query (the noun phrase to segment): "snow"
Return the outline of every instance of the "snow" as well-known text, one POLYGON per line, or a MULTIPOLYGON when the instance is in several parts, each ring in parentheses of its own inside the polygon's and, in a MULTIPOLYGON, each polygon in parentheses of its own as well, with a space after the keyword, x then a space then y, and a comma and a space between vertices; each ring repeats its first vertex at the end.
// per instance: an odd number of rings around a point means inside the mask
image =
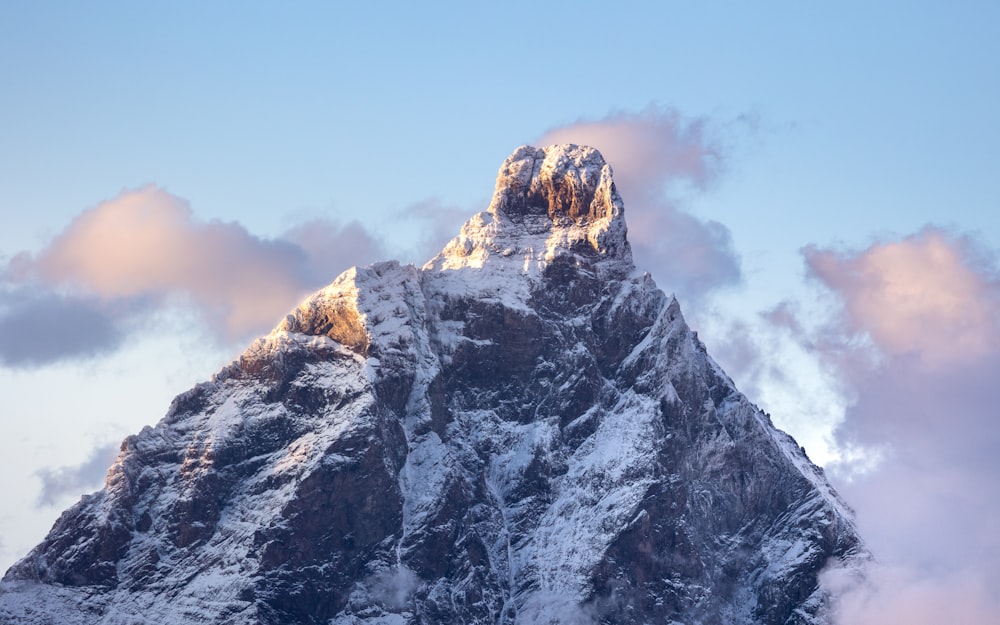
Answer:
POLYGON ((560 256, 578 256, 573 250, 582 245, 596 251, 601 259, 595 265, 603 278, 618 277, 632 270, 631 255, 625 242, 625 227, 621 199, 612 190, 610 169, 596 151, 579 150, 576 146, 553 146, 544 150, 524 147, 517 150, 503 166, 489 210, 475 215, 462 228, 460 234, 447 245, 442 252, 423 267, 425 278, 435 293, 454 299, 471 298, 497 302, 513 310, 528 310, 532 287, 537 286, 546 267, 560 256), (591 220, 554 219, 545 214, 521 215, 516 220, 506 213, 510 190, 528 187, 535 191, 545 176, 557 176, 561 174, 570 176, 577 184, 589 184, 596 194, 594 202, 604 202, 605 215, 591 220))
MULTIPOLYGON (((794 442, 742 396, 685 324, 676 300, 661 293, 650 276, 634 270, 626 241, 621 199, 612 190, 609 167, 591 151, 558 145, 544 150, 522 147, 504 163, 489 210, 473 216, 441 253, 421 268, 390 262, 345 271, 333 283, 305 300, 278 326, 207 383, 178 398, 166 420, 132 438, 110 472, 106 492, 80 504, 108 522, 126 506, 130 514, 149 513, 155 524, 149 532, 134 532, 118 573, 142 566, 151 550, 159 554, 157 583, 137 589, 121 588, 104 593, 20 582, 4 583, 0 617, 40 625, 38 598, 43 593, 47 612, 64 624, 206 623, 225 612, 228 624, 253 621, 255 606, 239 595, 260 566, 254 539, 262 529, 284 522, 282 512, 296 497, 299 484, 321 466, 347 466, 355 460, 350 449, 331 450, 337 442, 378 430, 386 421, 398 420, 405 446, 397 467, 403 522, 387 548, 394 561, 376 560, 351 590, 350 608, 331 623, 401 625, 414 622, 413 597, 418 588, 445 601, 455 591, 446 580, 421 580, 407 565, 407 548, 444 506, 451 488, 486 489, 485 512, 478 526, 502 590, 497 608, 504 624, 599 622, 601 615, 589 602, 594 572, 622 534, 657 513, 643 503, 657 482, 686 492, 686 510, 678 522, 695 535, 694 521, 726 496, 717 480, 730 478, 735 449, 766 465, 786 465, 809 486, 762 539, 749 537, 755 518, 731 535, 711 537, 722 554, 758 549, 761 566, 749 584, 772 583, 819 557, 816 535, 795 529, 839 522, 850 526, 851 513, 794 442), (557 321, 565 338, 588 333, 598 308, 612 319, 625 312, 645 319, 644 335, 594 392, 598 399, 565 423, 538 404, 528 422, 503 419, 497 409, 465 409, 449 403, 447 424, 432 425, 431 388, 461 344, 494 345, 494 338, 467 337, 460 306, 474 300, 533 316, 547 267, 564 258, 581 274, 610 284, 602 298, 557 321), (288 426, 280 444, 246 460, 255 470, 228 493, 210 536, 194 551, 174 547, 165 536, 164 520, 212 477, 220 453, 254 427, 275 422, 288 426), (540 179, 560 175, 593 191, 595 216, 584 219, 516 212, 524 191, 539 192, 540 179), (270 382, 246 373, 262 363, 289 377, 287 389, 324 398, 322 408, 305 414, 267 395, 270 382), (301 333, 301 320, 335 311, 358 324, 366 345, 344 345, 333 336, 301 333), (714 389, 712 395, 682 408, 701 434, 691 435, 664 415, 664 406, 681 407, 684 384, 714 389), (379 395, 387 380, 408 379, 408 394, 402 404, 379 395), (683 464, 662 456, 676 437, 686 437, 683 464), (545 488, 524 488, 533 480, 543 480, 545 488)), ((571 370, 553 383, 560 368, 597 360, 589 342, 566 339, 561 362, 537 363, 538 387, 555 400, 574 391, 583 374, 571 370)), ((751 622, 755 596, 748 586, 719 608, 734 622, 751 622)), ((718 600, 709 587, 686 581, 656 580, 701 607, 718 600)))
POLYGON ((440 506, 443 493, 453 471, 448 448, 433 431, 423 436, 409 441, 409 448, 406 463, 400 475, 400 486, 405 498, 403 504, 403 526, 404 538, 416 528, 421 527, 429 517, 437 511, 440 506))
POLYGON ((558 486, 558 495, 539 521, 538 528, 529 541, 516 551, 517 568, 536 572, 541 591, 582 598, 586 596, 590 572, 600 561, 609 545, 636 514, 638 507, 655 478, 653 474, 658 410, 654 401, 628 393, 624 396, 608 415, 604 415, 596 432, 567 459, 567 471, 558 486))

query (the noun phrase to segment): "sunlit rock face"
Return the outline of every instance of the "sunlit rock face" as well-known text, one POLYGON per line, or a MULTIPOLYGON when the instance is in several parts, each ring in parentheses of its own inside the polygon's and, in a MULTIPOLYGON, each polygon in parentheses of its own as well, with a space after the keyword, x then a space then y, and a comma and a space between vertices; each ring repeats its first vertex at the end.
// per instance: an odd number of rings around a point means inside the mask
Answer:
POLYGON ((829 563, 847 564, 866 556, 848 510, 797 445, 737 390, 685 323, 678 304, 632 265, 622 203, 602 155, 588 147, 519 148, 502 165, 490 209, 473 217, 451 243, 422 269, 390 262, 350 270, 305 302, 213 379, 177 397, 162 422, 126 439, 105 487, 64 513, 43 543, 8 571, 0 588, 0 623, 417 624, 673 623, 778 625, 823 623, 824 600, 816 576, 829 563))

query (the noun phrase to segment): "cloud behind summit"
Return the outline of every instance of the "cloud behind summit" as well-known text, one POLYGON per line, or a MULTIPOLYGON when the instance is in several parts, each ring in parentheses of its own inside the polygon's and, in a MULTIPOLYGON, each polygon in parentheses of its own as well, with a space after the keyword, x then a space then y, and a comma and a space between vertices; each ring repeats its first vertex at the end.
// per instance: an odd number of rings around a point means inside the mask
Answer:
POLYGON ((637 113, 614 113, 598 120, 584 120, 548 130, 536 144, 572 143, 588 145, 599 149, 613 170, 615 183, 624 200, 630 240, 639 267, 650 270, 664 288, 675 291, 684 301, 699 300, 716 288, 738 283, 741 279, 740 261, 728 228, 719 222, 701 219, 682 209, 677 192, 688 187, 701 191, 713 184, 723 171, 724 151, 713 138, 707 119, 687 119, 675 110, 651 106, 637 113))

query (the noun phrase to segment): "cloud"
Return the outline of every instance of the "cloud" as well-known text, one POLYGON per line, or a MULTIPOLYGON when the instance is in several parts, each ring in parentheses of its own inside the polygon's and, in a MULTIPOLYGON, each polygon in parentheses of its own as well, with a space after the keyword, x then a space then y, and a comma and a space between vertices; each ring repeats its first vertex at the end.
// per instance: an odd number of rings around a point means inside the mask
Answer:
POLYGON ((38 506, 48 506, 57 504, 66 495, 76 496, 97 489, 102 483, 109 467, 113 464, 119 453, 119 444, 109 444, 93 449, 88 459, 78 465, 42 469, 36 473, 42 483, 38 502, 38 506))
POLYGON ((955 236, 937 228, 928 228, 919 233, 896 242, 875 244, 860 254, 805 248, 804 253, 809 271, 827 287, 841 296, 844 304, 846 331, 868 333, 882 351, 892 356, 917 356, 929 366, 939 367, 975 360, 997 350, 1000 344, 1000 283, 994 270, 982 267, 986 259, 971 239, 955 236))
POLYGON ((841 430, 841 438, 854 438, 864 442, 889 441, 901 450, 918 449, 932 454, 927 461, 951 455, 963 465, 976 458, 977 439, 999 429, 993 426, 992 404, 1000 395, 989 380, 1000 371, 1000 279, 991 255, 983 252, 973 239, 928 227, 917 234, 896 241, 877 243, 859 252, 821 250, 811 246, 803 251, 810 275, 834 295, 841 308, 814 337, 811 345, 858 394, 841 430))
POLYGON ((675 197, 685 189, 703 190, 711 185, 722 172, 724 163, 722 148, 710 136, 708 122, 704 119, 686 119, 675 110, 650 107, 638 113, 616 113, 597 121, 581 121, 547 131, 536 144, 575 143, 593 146, 600 150, 613 169, 616 184, 625 202, 630 239, 638 266, 649 269, 669 289, 688 300, 697 300, 712 290, 739 282, 741 278, 740 264, 729 230, 722 223, 701 220, 679 208, 675 197))
POLYGON ((201 310, 213 326, 230 338, 238 337, 277 319, 306 288, 305 255, 301 249, 284 241, 267 241, 252 236, 238 223, 198 222, 185 202, 158 188, 146 187, 123 195, 83 212, 38 256, 18 255, 11 261, 10 272, 17 279, 34 279, 44 284, 71 288, 108 300, 187 298, 201 310))
POLYGON ((843 455, 844 449, 833 444, 833 431, 842 420, 847 401, 838 378, 829 371, 827 364, 816 356, 814 343, 797 318, 801 313, 796 305, 790 302, 784 302, 772 308, 737 320, 715 311, 701 317, 699 321, 708 325, 707 334, 711 336, 710 353, 728 374, 733 377, 741 391, 768 412, 776 426, 794 434, 799 444, 805 447, 814 462, 825 465, 843 455))
POLYGON ((940 625, 944 623, 960 623, 964 625, 990 625, 996 622, 996 616, 1000 611, 1000 600, 990 579, 974 576, 967 572, 934 576, 918 575, 909 569, 885 566, 875 566, 861 579, 843 571, 828 571, 823 575, 822 584, 833 594, 836 623, 844 625, 884 625, 888 623, 904 623, 908 625, 940 625))
POLYGON ((313 219, 294 226, 281 235, 280 239, 298 247, 304 255, 305 261, 304 273, 306 277, 305 282, 309 287, 328 283, 342 271, 352 266, 364 266, 386 258, 387 252, 380 240, 363 226, 360 222, 353 220, 343 225, 326 219, 313 219))
POLYGON ((238 223, 198 220, 185 201, 161 189, 149 186, 123 194, 82 212, 38 254, 20 253, 13 257, 1 275, 9 293, 0 320, 0 332, 29 337, 3 350, 6 363, 35 364, 113 349, 121 340, 120 319, 178 305, 194 307, 220 342, 241 341, 268 330, 301 299, 351 265, 373 261, 383 252, 380 242, 355 221, 343 226, 327 220, 316 220, 293 227, 276 240, 256 237, 238 223), (67 320, 55 335, 39 339, 36 330, 60 317, 67 320), (76 332, 88 328, 94 331, 88 338, 76 332))
POLYGON ((86 358, 113 351, 121 344, 125 333, 120 322, 104 305, 94 299, 69 296, 26 288, 0 292, 0 365, 12 367, 38 367, 63 359, 86 358))
POLYGON ((409 205, 397 213, 399 218, 414 223, 421 234, 412 253, 418 266, 436 256, 445 246, 449 241, 457 235, 462 225, 474 212, 457 206, 447 205, 437 198, 430 198, 409 205))
POLYGON ((601 622, 602 612, 607 612, 616 616, 620 616, 622 608, 614 600, 610 600, 606 610, 602 610, 594 603, 579 604, 576 598, 570 593, 562 593, 554 591, 537 591, 530 594, 526 600, 517 609, 518 620, 523 622, 545 624, 560 623, 570 623, 578 625, 591 625, 601 622))
POLYGON ((416 573, 404 565, 399 565, 394 567, 380 571, 367 578, 365 582, 373 598, 380 602, 387 609, 394 612, 403 611, 410 603, 412 594, 416 591, 421 582, 416 573))
POLYGON ((880 449, 881 460, 860 474, 829 466, 841 492, 857 511, 860 530, 878 559, 861 582, 846 584, 834 574, 828 582, 839 595, 839 623, 854 625, 881 622, 933 623, 946 622, 993 623, 1000 608, 1000 541, 994 524, 1000 516, 1000 455, 1000 427, 996 421, 1000 399, 1000 282, 993 258, 972 239, 933 227, 899 240, 876 243, 861 251, 804 249, 809 273, 840 303, 840 310, 809 337, 808 345, 850 388, 854 396, 835 435, 845 449, 880 449))

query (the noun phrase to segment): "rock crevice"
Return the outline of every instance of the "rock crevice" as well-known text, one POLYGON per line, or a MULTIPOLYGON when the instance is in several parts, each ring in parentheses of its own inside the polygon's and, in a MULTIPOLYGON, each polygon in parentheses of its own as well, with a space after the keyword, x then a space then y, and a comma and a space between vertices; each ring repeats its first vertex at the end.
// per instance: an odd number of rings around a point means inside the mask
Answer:
POLYGON ((734 387, 686 324, 677 303, 631 265, 622 205, 606 162, 592 147, 518 148, 502 165, 490 211, 474 216, 441 254, 421 269, 392 262, 351 270, 309 299, 215 378, 178 398, 162 422, 128 438, 106 488, 65 512, 42 543, 8 572, 0 586, 0 623, 83 625, 134 621, 261 625, 470 623, 494 625, 732 623, 751 625, 821 625, 825 604, 817 576, 829 562, 848 564, 866 555, 850 513, 792 438, 781 432, 734 387))

